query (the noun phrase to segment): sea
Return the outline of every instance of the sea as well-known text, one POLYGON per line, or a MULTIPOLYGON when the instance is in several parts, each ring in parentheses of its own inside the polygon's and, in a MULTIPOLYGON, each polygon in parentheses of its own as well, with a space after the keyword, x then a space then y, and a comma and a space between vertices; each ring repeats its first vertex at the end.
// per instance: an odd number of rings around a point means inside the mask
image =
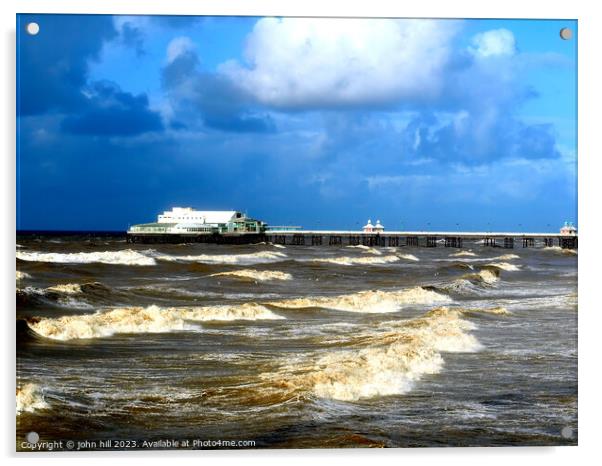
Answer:
POLYGON ((246 245, 182 244, 127 244, 123 236, 89 235, 16 235, 17 450, 28 451, 45 444, 56 450, 303 448, 572 445, 578 443, 577 408, 577 251, 548 247, 502 249, 465 241, 462 249, 444 247, 288 246, 265 243, 246 245))

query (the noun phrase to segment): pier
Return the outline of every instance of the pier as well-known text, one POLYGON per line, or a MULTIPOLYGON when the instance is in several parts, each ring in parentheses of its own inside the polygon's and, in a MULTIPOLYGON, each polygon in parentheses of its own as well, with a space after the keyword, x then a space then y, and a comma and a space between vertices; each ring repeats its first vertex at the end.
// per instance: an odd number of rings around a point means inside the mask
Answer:
POLYGON ((433 248, 437 247, 462 248, 469 242, 476 242, 486 247, 496 247, 510 249, 517 247, 528 248, 557 246, 566 249, 578 249, 578 235, 567 235, 555 233, 486 232, 460 232, 402 231, 373 232, 324 230, 269 230, 264 233, 267 241, 277 244, 287 245, 334 246, 351 246, 362 245, 372 247, 420 247, 433 248))
POLYGON ((558 233, 491 232, 425 231, 386 231, 378 219, 375 225, 370 221, 360 230, 304 230, 298 226, 270 226, 263 221, 252 218, 240 211, 201 211, 188 207, 175 207, 158 215, 156 222, 132 225, 127 231, 126 238, 128 243, 190 243, 249 244, 265 242, 271 242, 275 244, 299 246, 346 246, 391 247, 462 248, 468 242, 481 244, 486 247, 498 247, 509 249, 517 247, 528 248, 557 246, 566 249, 578 249, 577 230, 572 223, 566 222, 558 233))
POLYGON ((553 233, 486 232, 441 232, 419 231, 392 231, 375 233, 371 232, 326 230, 268 230, 262 233, 202 233, 198 232, 174 233, 127 233, 127 241, 133 243, 187 243, 250 244, 264 242, 294 246, 329 246, 336 247, 347 246, 390 247, 461 248, 475 244, 486 247, 509 249, 524 248, 559 247, 565 249, 578 249, 578 236, 553 233))

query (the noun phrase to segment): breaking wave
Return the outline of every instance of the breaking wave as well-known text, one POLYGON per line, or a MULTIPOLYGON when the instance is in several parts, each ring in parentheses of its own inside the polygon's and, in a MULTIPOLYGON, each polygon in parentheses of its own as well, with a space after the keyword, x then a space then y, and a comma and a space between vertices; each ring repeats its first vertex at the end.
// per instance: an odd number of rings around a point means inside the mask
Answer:
POLYGON ((346 257, 325 258, 311 259, 312 262, 323 263, 330 263, 332 264, 349 266, 356 265, 382 265, 397 262, 401 259, 395 255, 387 255, 389 256, 367 257, 346 257))
POLYGON ((519 259, 520 257, 519 255, 513 254, 505 254, 500 256, 492 258, 492 260, 508 260, 519 259))
POLYGON ((22 272, 17 270, 16 273, 16 280, 19 281, 24 279, 31 278, 31 275, 25 272, 22 272))
POLYGON ((46 288, 47 291, 59 293, 70 294, 78 294, 82 293, 82 289, 81 285, 77 284, 73 284, 61 284, 53 286, 46 288))
POLYGON ((489 268, 482 268, 479 272, 475 273, 466 274, 461 277, 460 280, 465 280, 482 285, 491 286, 498 282, 500 278, 500 270, 496 267, 489 268))
POLYGON ((414 261, 419 261, 419 259, 415 256, 411 254, 404 254, 399 256, 403 259, 414 261))
POLYGON ((384 313, 397 312, 405 305, 421 304, 426 305, 451 302, 450 298, 437 292, 420 287, 416 287, 401 291, 363 291, 351 294, 329 297, 308 297, 275 301, 266 303, 275 307, 292 309, 311 308, 317 307, 350 312, 371 313, 384 313))
POLYGON ((475 262, 494 261, 498 260, 505 261, 512 260, 521 258, 519 255, 513 254, 504 254, 504 255, 492 257, 484 257, 486 258, 480 257, 459 259, 453 258, 438 259, 434 259, 435 261, 440 262, 458 261, 467 262, 475 262))
POLYGON ((88 339, 106 337, 121 333, 163 333, 172 331, 191 330, 198 328, 190 322, 217 321, 254 320, 264 320, 285 319, 263 306, 256 304, 250 304, 198 307, 164 308, 153 305, 148 307, 133 307, 117 308, 107 311, 101 311, 91 314, 53 318, 35 318, 27 321, 30 328, 38 334, 47 338, 59 340, 88 339))
POLYGON ((263 241, 258 243, 253 243, 253 245, 266 245, 279 249, 285 249, 287 248, 283 245, 270 242, 267 242, 263 241))
POLYGON ((477 285, 471 281, 465 278, 461 278, 453 281, 449 283, 442 285, 436 287, 444 292, 451 293, 455 293, 464 295, 469 294, 480 294, 483 290, 477 285))
POLYGON ((286 281, 292 279, 292 275, 288 273, 277 271, 261 271, 249 269, 243 269, 234 271, 216 273, 208 276, 214 277, 223 276, 238 278, 245 280, 267 281, 274 280, 281 280, 286 281))
POLYGON ((16 409, 17 415, 21 414, 24 412, 33 412, 40 409, 45 409, 49 407, 48 403, 44 399, 41 389, 36 385, 31 383, 28 383, 17 389, 16 394, 16 409))
POLYGON ((474 314, 478 315, 479 314, 504 315, 512 315, 512 313, 502 306, 498 306, 500 307, 487 308, 469 309, 464 309, 458 310, 463 314, 467 314, 469 315, 474 314))
POLYGON ((94 288, 97 284, 96 283, 79 285, 75 284, 59 285, 47 288, 40 288, 29 286, 22 288, 17 288, 16 293, 17 305, 34 305, 36 304, 45 306, 50 305, 58 305, 69 308, 78 309, 90 309, 94 308, 91 304, 85 301, 74 299, 73 295, 81 295, 86 287, 94 288))
MULTIPOLYGON (((420 318, 394 322, 392 328, 386 331, 373 334, 361 341, 365 347, 338 351, 316 359, 313 363, 306 364, 302 374, 298 365, 283 368, 284 374, 280 370, 278 387, 293 392, 311 390, 317 397, 347 401, 353 401, 380 396, 396 395, 408 392, 424 375, 439 373, 444 365, 443 352, 476 352, 482 347, 477 339, 467 331, 475 328, 474 324, 462 319, 462 313, 445 308, 440 308, 429 312, 420 318)), ((264 374, 264 379, 269 380, 274 378, 274 374, 264 374)))
POLYGON ((17 251, 16 256, 19 260, 39 262, 84 264, 89 263, 98 263, 122 265, 150 266, 156 264, 154 259, 139 252, 129 249, 118 251, 67 253, 47 253, 35 252, 17 251))
POLYGON ((545 251, 552 252, 565 255, 576 255, 578 254, 577 250, 572 249, 568 249, 562 248, 558 246, 551 246, 549 247, 544 247, 543 250, 545 251))
POLYGON ((500 277, 499 271, 490 269, 482 269, 476 274, 470 278, 476 279, 486 284, 491 285, 499 281, 500 277))
POLYGON ((350 245, 345 247, 350 248, 358 249, 362 250, 362 252, 370 254, 378 255, 382 255, 382 252, 375 248, 363 245, 350 245))
POLYGON ((514 264, 513 264, 505 262, 495 262, 485 265, 488 267, 494 267, 502 270, 509 271, 519 271, 521 267, 514 264))
POLYGON ((262 252, 243 254, 221 255, 206 255, 208 254, 179 256, 160 254, 153 256, 160 260, 174 262, 195 262, 207 264, 236 264, 247 265, 276 262, 286 260, 287 255, 280 252, 262 251, 262 252))
POLYGON ((451 254, 450 253, 450 257, 475 257, 478 255, 473 252, 469 251, 459 251, 459 252, 451 254))

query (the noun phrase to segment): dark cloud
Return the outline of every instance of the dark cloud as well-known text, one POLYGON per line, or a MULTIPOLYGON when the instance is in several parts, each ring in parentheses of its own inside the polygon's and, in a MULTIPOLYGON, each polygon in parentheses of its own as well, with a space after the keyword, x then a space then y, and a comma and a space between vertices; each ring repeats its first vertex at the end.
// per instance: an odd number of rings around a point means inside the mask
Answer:
POLYGON ((162 121, 158 113, 149 110, 147 97, 143 94, 137 96, 121 91, 116 85, 106 82, 96 82, 89 91, 91 95, 88 99, 88 104, 80 114, 67 116, 62 123, 62 129, 67 132, 79 134, 110 136, 129 136, 152 131, 159 131, 163 129, 162 121))
POLYGON ((194 51, 185 51, 178 56, 163 69, 162 78, 163 86, 178 117, 186 122, 201 123, 207 127, 223 131, 239 133, 249 132, 264 133, 276 131, 275 124, 267 112, 257 109, 248 95, 229 79, 219 74, 207 72, 200 69, 200 60, 194 51))
POLYGON ((18 115, 28 115, 44 113, 49 111, 68 112, 76 110, 87 104, 80 90, 86 83, 88 75, 88 62, 97 58, 104 41, 113 39, 117 34, 114 28, 112 17, 99 15, 20 15, 19 19, 18 44, 18 115), (40 26, 39 35, 31 36, 25 32, 25 24, 36 21, 40 26))
MULTIPOLYGON (((111 16, 97 15, 20 15, 20 24, 36 21, 40 26, 40 33, 35 36, 26 35, 22 26, 19 32, 19 61, 18 114, 22 116, 51 113, 65 115, 61 127, 64 131, 79 134, 112 136, 116 135, 127 136, 163 129, 159 115, 149 109, 147 96, 143 95, 135 96, 121 90, 116 84, 88 82, 88 62, 97 58, 104 42, 119 38, 111 16)), ((126 24, 122 31, 122 40, 130 42, 133 47, 141 46, 139 32, 126 24)))

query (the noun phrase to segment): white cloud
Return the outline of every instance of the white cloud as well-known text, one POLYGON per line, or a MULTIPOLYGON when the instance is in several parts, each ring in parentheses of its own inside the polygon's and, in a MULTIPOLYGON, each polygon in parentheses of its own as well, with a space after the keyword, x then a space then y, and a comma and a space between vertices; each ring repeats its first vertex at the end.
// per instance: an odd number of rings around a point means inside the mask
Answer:
POLYGON ((512 56, 516 51, 516 45, 514 36, 511 31, 502 28, 500 29, 492 30, 477 34, 473 37, 471 51, 476 55, 481 57, 502 56, 512 56))
POLYGON ((458 22, 452 21, 374 19, 291 18, 263 18, 258 21, 247 38, 245 54, 246 64, 230 61, 220 66, 220 71, 242 86, 262 103, 278 107, 316 107, 390 103, 392 99, 427 99, 437 95, 444 79, 443 72, 451 51, 451 40, 458 27, 458 22))
POLYGON ((179 56, 184 53, 188 51, 194 50, 195 46, 192 40, 188 37, 184 36, 180 36, 175 38, 171 40, 167 47, 167 62, 171 63, 179 56))

